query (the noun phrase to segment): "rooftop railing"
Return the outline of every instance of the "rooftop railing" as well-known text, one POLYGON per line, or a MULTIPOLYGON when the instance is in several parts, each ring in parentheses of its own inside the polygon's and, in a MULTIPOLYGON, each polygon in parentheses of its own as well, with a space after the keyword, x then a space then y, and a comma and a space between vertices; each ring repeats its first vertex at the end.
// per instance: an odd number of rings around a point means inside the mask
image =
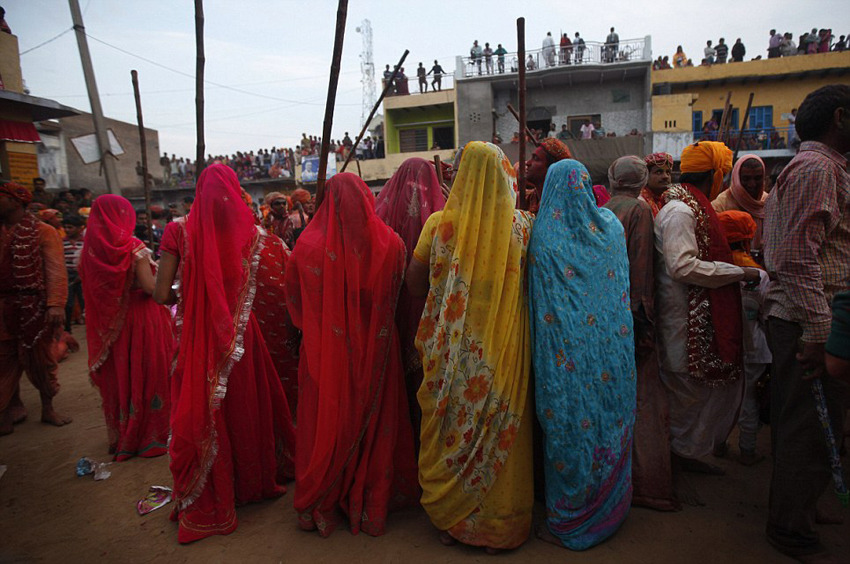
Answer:
MULTIPOLYGON (((439 82, 433 74, 427 75, 425 84, 420 87, 419 77, 415 75, 398 78, 394 81, 394 87, 388 92, 386 96, 399 96, 432 92, 446 90, 450 90, 454 88, 454 75, 451 73, 441 74, 439 82)), ((386 79, 381 78, 381 85, 383 89, 386 85, 386 79)))
MULTIPOLYGON (((794 148, 800 142, 793 127, 776 128, 772 127, 761 128, 745 129, 741 138, 739 151, 756 151, 794 148)), ((722 140, 719 136, 717 131, 699 131, 693 133, 694 141, 721 141, 734 150, 741 131, 737 129, 731 129, 723 134, 722 140)))
MULTIPOLYGON (((525 67, 529 72, 554 68, 581 65, 615 64, 633 61, 652 61, 649 36, 645 38, 621 41, 617 44, 610 44, 603 42, 586 42, 582 45, 561 46, 557 44, 553 47, 526 51, 525 67)), ((516 52, 511 52, 501 56, 493 55, 476 57, 470 56, 458 57, 458 73, 460 77, 469 77, 518 73, 520 61, 516 52)))

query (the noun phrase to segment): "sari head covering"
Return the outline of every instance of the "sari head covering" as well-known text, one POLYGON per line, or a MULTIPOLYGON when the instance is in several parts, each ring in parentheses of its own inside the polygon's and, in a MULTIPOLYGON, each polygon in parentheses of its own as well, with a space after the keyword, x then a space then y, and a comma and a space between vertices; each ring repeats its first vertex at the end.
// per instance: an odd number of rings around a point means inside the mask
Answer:
POLYGON ((603 207, 609 200, 610 202, 611 197, 604 185, 593 185, 592 190, 594 197, 596 203, 598 207, 603 207))
POLYGON ((214 164, 204 169, 197 182, 195 200, 186 219, 181 285, 182 305, 177 321, 181 335, 175 368, 182 373, 179 392, 174 398, 170 452, 170 466, 175 479, 174 497, 181 511, 190 506, 202 492, 218 450, 214 416, 227 392, 228 378, 234 366, 244 355, 243 339, 256 289, 252 282, 258 265, 259 235, 251 212, 242 200, 236 172, 224 165, 214 164))
MULTIPOLYGON (((403 163, 382 189, 377 199, 375 213, 400 236, 406 247, 406 264, 409 264, 423 227, 429 216, 434 212, 443 209, 445 201, 435 168, 431 162, 421 158, 410 158, 403 163)), ((414 396, 422 381, 421 360, 414 342, 425 301, 424 297, 413 297, 408 293, 406 286, 402 285, 396 317, 397 325, 399 329, 407 390, 414 418, 414 426, 418 431, 418 407, 414 396)))
POLYGON ((21 203, 25 206, 29 204, 32 201, 33 195, 31 191, 22 185, 14 182, 7 182, 4 184, 0 185, 0 194, 11 198, 21 203))
POLYGON ((714 171, 711 190, 709 200, 713 200, 723 189, 723 177, 732 170, 732 161, 733 153, 724 143, 713 141, 700 141, 684 148, 681 157, 680 168, 682 173, 714 171))
POLYGON ((83 283, 83 295, 86 305, 86 329, 88 345, 89 370, 93 372, 99 368, 108 357, 111 346, 123 328, 129 303, 128 294, 135 275, 134 263, 135 259, 134 253, 144 247, 143 243, 133 236, 136 220, 134 208, 126 198, 112 194, 105 194, 95 199, 89 219, 79 265, 79 273, 83 283))
POLYGON ((742 208, 754 218, 760 221, 764 219, 764 201, 762 197, 764 192, 763 186, 760 188, 758 196, 755 198, 749 194, 742 184, 740 178, 741 169, 746 161, 754 160, 758 162, 766 176, 767 172, 763 160, 758 156, 751 154, 745 154, 737 161, 732 170, 731 181, 731 195, 741 208, 742 208))
POLYGON ((422 356, 424 379, 417 396, 423 412, 419 463, 422 504, 434 525, 466 544, 512 549, 526 540, 531 527, 532 490, 530 364, 526 302, 523 288, 525 257, 532 216, 515 209, 516 178, 510 162, 498 147, 489 143, 471 142, 466 145, 448 202, 431 229, 421 235, 430 245, 430 288, 415 343, 422 356))
POLYGON ((601 542, 615 533, 628 513, 632 495, 631 474, 632 433, 636 403, 636 375, 632 317, 629 301, 629 266, 623 228, 613 211, 596 206, 587 168, 573 159, 553 164, 547 175, 543 198, 529 249, 529 297, 537 415, 545 434, 545 459, 547 524, 550 531, 569 549, 583 550, 601 542))
POLYGON ((639 193, 641 189, 645 187, 648 181, 649 173, 645 160, 635 156, 630 155, 616 159, 611 165, 608 170, 608 177, 611 188, 613 192, 622 191, 634 194, 639 193))
POLYGON ((428 218, 433 212, 443 209, 445 202, 433 163, 421 158, 406 159, 385 185, 379 194, 375 206, 375 213, 400 236, 406 247, 408 263, 417 242, 423 226, 428 218))
POLYGON ((405 269, 405 250, 399 237, 374 213, 374 196, 360 177, 351 173, 338 173, 328 181, 326 194, 312 221, 307 225, 289 259, 285 276, 289 310, 293 323, 303 331, 299 372, 298 418, 295 461, 296 489, 294 503, 301 527, 310 530, 317 528, 322 536, 330 535, 335 526, 335 515, 340 507, 348 515, 352 533, 382 534, 391 498, 416 498, 416 478, 412 431, 407 413, 398 338, 394 320, 396 305, 405 269))

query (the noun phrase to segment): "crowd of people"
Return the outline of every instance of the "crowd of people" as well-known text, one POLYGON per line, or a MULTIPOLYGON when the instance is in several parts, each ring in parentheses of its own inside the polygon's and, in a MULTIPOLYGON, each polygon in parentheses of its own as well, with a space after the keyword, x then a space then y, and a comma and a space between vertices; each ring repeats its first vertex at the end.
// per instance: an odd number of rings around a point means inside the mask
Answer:
MULTIPOLYGON (((816 503, 830 481, 830 455, 809 380, 819 379, 832 428, 841 432, 850 394, 850 178, 847 174, 849 87, 834 84, 809 94, 796 115, 801 147, 769 193, 762 159, 746 153, 733 165, 732 151, 720 141, 700 141, 682 150, 678 183, 673 183, 674 158, 666 153, 616 158, 608 170, 609 188, 593 185, 587 170, 556 136, 544 138, 526 163, 528 185, 520 194, 515 167, 495 144, 473 141, 461 148, 441 184, 432 162, 415 157, 404 162, 375 198, 360 176, 347 172, 331 176, 317 202, 305 190, 267 194, 259 216, 232 167, 216 162, 203 170, 187 214, 165 225, 156 258, 137 236, 133 206, 121 196, 103 195, 91 201, 82 247, 73 263, 82 286, 90 374, 102 397, 109 451, 116 461, 169 454, 178 542, 187 543, 237 529, 237 505, 283 495, 286 482, 295 480, 294 506, 300 527, 326 537, 341 525, 376 536, 385 533, 391 509, 420 503, 446 545, 462 542, 494 553, 519 547, 530 537, 535 491, 546 507, 542 539, 578 551, 598 545, 617 532, 634 504, 668 512, 704 502, 685 472, 722 473, 711 457, 730 456, 729 433, 739 426, 738 461, 745 466, 760 463, 758 384, 769 374, 773 466, 766 538, 780 552, 803 561, 831 561, 815 530, 816 503)), ((27 210, 38 193, 12 182, 0 185, 0 434, 8 434, 27 415, 17 392, 23 371, 41 392, 44 420, 58 425, 70 422, 51 405, 58 389, 54 339, 64 320, 69 276, 59 232, 27 210)))
MULTIPOLYGON (((798 36, 798 43, 794 41, 793 34, 789 32, 777 33, 775 29, 770 30, 770 36, 767 51, 767 58, 775 58, 809 54, 833 52, 840 52, 850 49, 846 35, 841 35, 837 40, 830 29, 820 29, 814 28, 809 32, 805 32, 798 36)), ((737 39, 731 47, 726 43, 725 38, 721 37, 715 45, 712 40, 706 40, 706 45, 703 49, 703 57, 700 61, 701 66, 724 64, 728 62, 743 62, 746 52, 746 48, 741 39, 737 39)), ((681 68, 695 66, 693 60, 687 56, 680 44, 672 58, 672 66, 668 56, 659 56, 653 63, 652 70, 663 70, 673 68, 681 68)), ((752 60, 759 60, 763 57, 759 55, 752 60)))

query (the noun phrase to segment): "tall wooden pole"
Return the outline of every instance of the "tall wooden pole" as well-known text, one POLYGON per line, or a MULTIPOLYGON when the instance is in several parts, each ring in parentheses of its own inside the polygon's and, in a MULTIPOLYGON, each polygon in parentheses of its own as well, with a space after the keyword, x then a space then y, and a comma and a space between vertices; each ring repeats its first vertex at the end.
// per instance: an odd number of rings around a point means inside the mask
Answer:
POLYGON ((521 138, 519 146, 519 166, 518 179, 519 205, 520 209, 525 209, 526 205, 526 199, 525 195, 526 185, 526 131, 527 127, 526 114, 526 79, 525 56, 525 21, 523 17, 517 18, 517 35, 519 67, 518 93, 519 105, 519 127, 521 134, 521 138))
POLYGON ((726 99, 718 128, 717 140, 722 142, 724 133, 725 126, 728 114, 731 106, 731 101, 732 93, 733 92, 729 91, 726 99))
POLYGON ((324 188, 329 151, 329 146, 333 121, 333 115, 338 82, 347 14, 348 0, 339 0, 337 15, 333 54, 331 65, 327 98, 324 119, 322 140, 317 180, 316 203, 316 211, 320 207, 324 196, 324 188))
POLYGON ((196 59, 196 136, 197 142, 196 150, 195 179, 199 177, 206 165, 205 156, 204 111, 204 80, 205 60, 204 37, 204 21, 203 0, 195 0, 196 59))
POLYGON ((146 138, 144 126, 138 79, 138 74, 136 70, 131 70, 131 74, 136 106, 137 119, 140 141, 141 161, 143 172, 143 183, 146 209, 147 211, 147 226, 148 238, 151 250, 154 250, 154 244, 152 220, 151 199, 147 159, 146 142, 146 138))
POLYGON ((745 113, 743 117, 741 127, 736 141, 733 158, 733 162, 737 159, 743 135, 748 123, 748 119, 754 97, 754 92, 750 92, 748 102, 745 113))
POLYGON ((77 0, 68 0, 78 45, 88 95, 91 107, 101 165, 105 177, 108 193, 115 193, 119 188, 115 157, 112 153, 96 82, 81 11, 77 0))
POLYGON ((434 162, 436 173, 440 186, 444 185, 444 178, 441 164, 441 160, 439 155, 434 155, 434 162))
POLYGON ((392 75, 387 82, 380 96, 373 107, 364 125, 356 139, 348 155, 345 160, 340 172, 344 172, 353 156, 358 145, 366 131, 373 117, 387 93, 391 89, 397 74, 400 70, 404 61, 409 53, 406 49, 393 71, 392 75))

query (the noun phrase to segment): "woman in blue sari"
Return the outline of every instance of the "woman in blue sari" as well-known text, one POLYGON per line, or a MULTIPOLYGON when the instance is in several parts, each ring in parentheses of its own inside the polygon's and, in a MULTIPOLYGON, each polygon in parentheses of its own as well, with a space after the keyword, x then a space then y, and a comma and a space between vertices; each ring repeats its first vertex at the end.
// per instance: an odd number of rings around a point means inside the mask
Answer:
POLYGON ((629 303, 629 268, 623 227, 611 210, 597 208, 588 172, 582 164, 568 158, 550 166, 529 247, 529 300, 537 415, 545 435, 545 481, 548 531, 540 530, 541 537, 574 550, 584 550, 603 541, 615 533, 627 515, 632 496, 631 475, 631 454, 636 395, 636 375, 632 319, 629 303))

